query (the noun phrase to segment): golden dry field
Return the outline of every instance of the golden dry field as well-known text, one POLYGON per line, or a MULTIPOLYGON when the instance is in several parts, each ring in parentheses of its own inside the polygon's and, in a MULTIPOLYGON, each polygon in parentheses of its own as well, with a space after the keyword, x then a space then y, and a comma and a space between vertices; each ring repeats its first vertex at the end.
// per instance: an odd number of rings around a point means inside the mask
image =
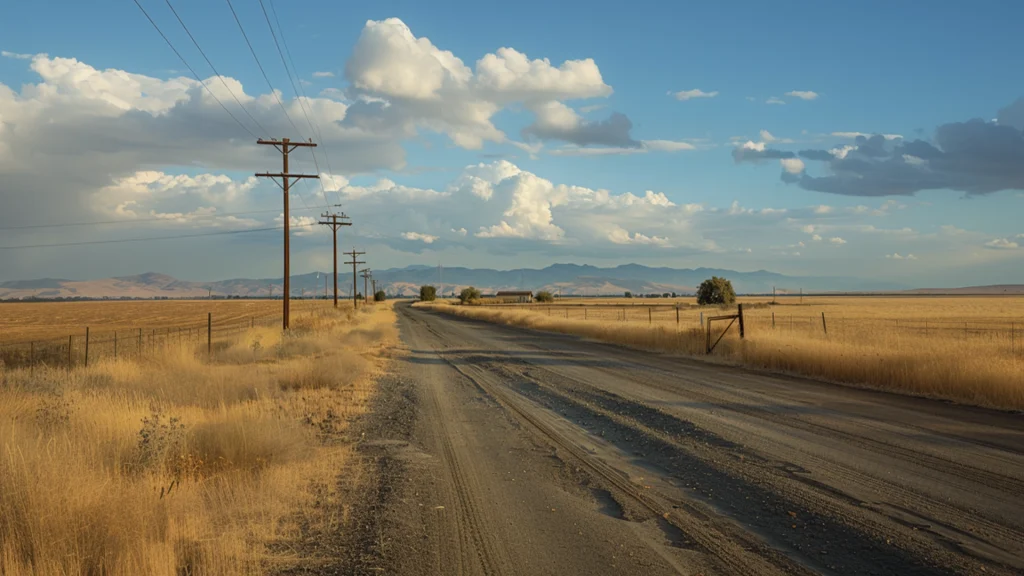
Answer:
MULTIPOLYGON (((1005 409, 1024 409, 1024 297, 803 297, 786 296, 771 304, 771 298, 743 298, 746 338, 741 343, 735 326, 727 333, 709 359, 845 383, 1005 409)), ((735 308, 696 307, 693 299, 587 299, 561 299, 551 304, 457 306, 441 304, 434 305, 445 312, 531 328, 570 333, 641 348, 703 356, 706 336, 701 317, 735 313, 735 308)), ((714 322, 712 333, 714 340, 729 322, 714 322)))
MULTIPOLYGON (((351 418, 365 412, 397 337, 391 304, 371 306, 359 311, 322 309, 308 314, 298 301, 287 335, 276 326, 250 327, 219 339, 208 357, 205 343, 165 341, 142 357, 98 358, 87 367, 0 368, 0 564, 5 575, 56 574, 158 575, 199 574, 220 575, 265 573, 293 567, 298 560, 292 550, 303 532, 322 530, 337 531, 346 519, 337 475, 356 466, 344 434, 351 418)), ((131 324, 169 322, 207 311, 240 317, 269 309, 273 302, 140 302, 2 306, 5 313, 17 312, 22 331, 46 336, 45 314, 53 315, 52 331, 64 331, 81 321, 131 324)))
MULTIPOLYGON (((212 313, 215 327, 243 323, 254 318, 268 326, 275 317, 280 322, 281 300, 178 300, 122 301, 48 302, 6 303, 0 304, 0 342, 24 341, 65 338, 69 335, 84 335, 86 326, 97 332, 127 331, 141 328, 145 330, 190 327, 206 327, 208 313, 212 313)), ((321 300, 291 300, 292 316, 332 307, 333 301, 321 300)), ((340 300, 339 307, 351 308, 351 300, 340 300)))

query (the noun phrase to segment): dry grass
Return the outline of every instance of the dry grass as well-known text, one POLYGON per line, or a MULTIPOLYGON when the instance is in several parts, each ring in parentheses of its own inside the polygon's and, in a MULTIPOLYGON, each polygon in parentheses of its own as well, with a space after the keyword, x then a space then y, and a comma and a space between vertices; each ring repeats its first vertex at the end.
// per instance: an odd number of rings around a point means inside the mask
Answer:
POLYGON ((334 489, 336 474, 346 466, 349 447, 338 441, 349 419, 365 410, 384 349, 397 337, 390 306, 376 306, 356 315, 350 311, 294 319, 291 334, 259 327, 225 343, 210 361, 187 346, 171 346, 142 361, 104 361, 68 372, 62 369, 0 370, 0 573, 11 576, 26 574, 110 575, 258 574, 281 559, 278 543, 292 541, 298 532, 297 513, 334 489))
MULTIPOLYGON (((1024 297, 883 298, 842 298, 805 298, 802 306, 792 297, 775 306, 748 306, 755 301, 748 298, 746 318, 747 338, 739 341, 733 328, 715 351, 712 360, 819 378, 825 380, 1004 409, 1024 410, 1024 297), (821 324, 821 312, 826 314, 828 333, 821 324)), ((634 347, 704 357, 705 333, 700 327, 700 315, 724 314, 716 308, 689 308, 680 310, 678 327, 674 308, 666 307, 649 311, 640 305, 623 305, 621 301, 584 307, 559 304, 498 307, 434 305, 436 309, 458 315, 523 327, 572 334, 634 347)), ((716 335, 726 325, 715 323, 716 335)))

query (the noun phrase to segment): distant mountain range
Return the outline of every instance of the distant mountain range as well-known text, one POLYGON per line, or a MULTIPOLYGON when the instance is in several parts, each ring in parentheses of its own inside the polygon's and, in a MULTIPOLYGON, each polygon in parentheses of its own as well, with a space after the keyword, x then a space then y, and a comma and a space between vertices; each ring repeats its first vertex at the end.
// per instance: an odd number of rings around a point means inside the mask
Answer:
MULTIPOLYGON (((627 291, 637 294, 663 293, 692 294, 701 281, 712 276, 729 278, 738 292, 745 294, 769 294, 775 289, 781 294, 802 292, 879 292, 1003 294, 1024 294, 1024 285, 1008 285, 945 289, 918 289, 889 282, 858 278, 788 276, 763 270, 748 272, 706 268, 678 269, 630 264, 607 268, 586 265, 556 264, 542 269, 493 270, 457 267, 443 268, 419 265, 374 271, 379 287, 391 295, 411 296, 418 294, 420 285, 428 284, 443 288, 445 294, 455 293, 467 286, 475 286, 486 294, 504 290, 546 290, 564 295, 620 295, 627 291)), ((0 286, 0 299, 159 298, 241 297, 281 297, 281 279, 235 279, 207 282, 182 281, 167 275, 152 272, 134 276, 81 281, 51 278, 2 282, 0 286)), ((330 289, 329 273, 315 272, 291 277, 291 292, 294 297, 322 296, 330 289)), ((342 296, 351 297, 351 275, 339 273, 339 290, 342 296)), ((364 283, 360 277, 357 291, 362 292, 364 283)))
MULTIPOLYGON (((629 291, 637 294, 674 292, 682 294, 693 293, 701 281, 714 275, 729 278, 740 293, 770 293, 774 287, 781 293, 832 291, 888 291, 908 288, 897 284, 854 278, 822 277, 793 277, 766 271, 742 272, 720 269, 678 269, 630 264, 607 268, 585 265, 557 264, 541 269, 492 270, 457 267, 444 269, 419 265, 375 271, 378 287, 393 295, 416 295, 423 284, 443 286, 445 294, 473 285, 488 294, 502 290, 547 290, 565 295, 616 295, 629 291)), ((51 278, 2 282, 0 286, 0 299, 107 298, 192 298, 212 296, 264 297, 281 295, 281 279, 234 279, 206 282, 182 281, 167 275, 149 272, 141 275, 82 281, 51 278)), ((330 273, 315 272, 292 277, 291 290, 293 296, 323 295, 330 273)), ((339 290, 346 296, 350 296, 351 278, 348 274, 339 274, 339 290)), ((362 293, 363 285, 361 278, 357 289, 362 293)))

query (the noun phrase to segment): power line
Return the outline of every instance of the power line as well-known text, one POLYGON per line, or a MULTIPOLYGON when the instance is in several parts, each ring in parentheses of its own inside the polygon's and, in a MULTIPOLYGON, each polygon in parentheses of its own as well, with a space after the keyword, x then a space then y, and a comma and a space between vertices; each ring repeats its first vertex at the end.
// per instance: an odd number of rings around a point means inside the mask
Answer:
MULTIPOLYGON (((129 224, 175 220, 175 218, 159 217, 152 218, 138 218, 140 219, 79 222, 42 224, 0 227, 0 231, 11 230, 19 230, 49 228, 76 227, 98 225, 110 225, 129 224)), ((281 211, 278 209, 260 210, 243 212, 225 213, 214 213, 194 215, 190 215, 191 218, 201 219, 271 213, 281 211)), ((307 204, 306 208, 295 210, 298 211, 313 211, 307 204)))
MULTIPOLYGON (((318 129, 314 127, 307 112, 307 106, 304 101, 305 95, 304 88, 301 92, 303 97, 300 97, 300 90, 296 85, 295 78, 297 71, 293 74, 295 67, 293 59, 290 70, 284 53, 279 42, 263 0, 259 0, 259 2, 267 24, 287 75, 304 116, 312 133, 317 134, 322 143, 322 139, 318 129)), ((311 147, 310 151, 318 174, 321 172, 318 163, 315 152, 311 147)), ((320 185, 325 203, 329 210, 329 201, 326 195, 326 191, 321 180, 320 185)), ((284 41, 284 33, 276 14, 275 9, 275 19, 281 32, 282 41, 284 41)), ((287 44, 285 41, 285 48, 287 51, 287 44)), ((289 50, 289 60, 291 59, 289 50)), ((299 83, 301 87, 301 80, 299 83)))
MULTIPOLYGON (((122 243, 190 238, 226 235, 249 233, 278 230, 282 230, 284 226, 239 230, 222 231, 214 232, 155 237, 132 238, 104 240, 72 242, 45 244, 14 246, 0 246, 0 250, 10 250, 35 248, 58 247, 122 243)), ((295 228, 307 228, 316 225, 315 223, 292 226, 295 228)))
POLYGON ((230 0, 226 0, 230 10, 244 38, 246 43, 271 91, 286 117, 288 121, 298 135, 302 136, 301 132, 292 120, 285 107, 281 99, 274 88, 259 59, 230 0))
POLYGON ((238 120, 216 95, 199 76, 187 61, 174 46, 152 18, 139 2, 139 0, 133 0, 138 7, 167 44, 189 70, 196 79, 217 102, 226 113, 247 132, 254 138, 259 138, 251 130, 238 120))
POLYGON ((244 105, 227 83, 203 50, 195 38, 176 11, 169 0, 165 0, 165 2, 195 46, 210 67, 220 80, 222 84, 228 91, 242 110, 257 127, 266 135, 267 131, 253 116, 244 105))
MULTIPOLYGON (((323 154, 327 164, 329 173, 333 176, 335 175, 330 162, 330 153, 320 128, 320 122, 310 105, 309 110, 313 116, 316 126, 316 130, 317 136, 323 149, 323 154)), ((293 71, 298 75, 296 67, 286 40, 285 34, 277 15, 274 0, 269 0, 272 13, 281 35, 281 40, 285 47, 285 51, 292 66, 293 71)), ((303 96, 307 101, 309 99, 304 90, 301 80, 300 79, 299 86, 303 96)), ((340 201, 342 197, 340 191, 336 191, 340 201)))

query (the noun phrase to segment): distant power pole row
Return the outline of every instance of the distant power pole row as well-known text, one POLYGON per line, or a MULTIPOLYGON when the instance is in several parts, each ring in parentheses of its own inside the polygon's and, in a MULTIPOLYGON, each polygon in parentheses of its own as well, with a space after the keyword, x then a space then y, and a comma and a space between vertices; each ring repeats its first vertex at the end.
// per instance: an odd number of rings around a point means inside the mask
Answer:
POLYGON ((351 226, 352 224, 348 216, 343 213, 328 213, 326 212, 321 215, 322 220, 318 224, 329 226, 333 233, 333 267, 334 289, 334 307, 336 308, 338 304, 338 289, 337 280, 338 276, 337 265, 337 234, 339 229, 343 226, 351 226))
MULTIPOLYGON (((305 178, 319 179, 319 175, 303 174, 293 174, 289 172, 289 153, 300 147, 316 147, 317 143, 300 141, 294 142, 286 137, 279 140, 271 140, 257 139, 257 145, 273 145, 282 155, 283 167, 281 173, 256 173, 257 177, 270 178, 283 189, 283 295, 283 318, 282 325, 285 330, 289 329, 290 311, 290 223, 289 196, 291 181, 305 178)), ((328 226, 333 232, 333 261, 334 307, 338 306, 338 258, 338 232, 341 227, 352 225, 350 218, 342 212, 324 212, 318 224, 328 226)), ((354 307, 358 307, 357 296, 357 266, 366 262, 356 259, 365 253, 354 250, 344 254, 351 255, 351 261, 345 263, 353 266, 352 298, 354 307)), ((366 292, 366 280, 370 277, 368 268, 364 272, 364 292, 366 292)), ((270 293, 272 297, 273 288, 271 284, 270 293)))
POLYGON ((368 303, 369 299, 369 295, 368 282, 372 276, 371 270, 368 268, 361 270, 361 275, 364 280, 364 298, 368 303))
POLYGON ((366 263, 363 261, 358 261, 357 257, 366 253, 364 252, 358 252, 354 249, 350 252, 344 254, 351 256, 351 261, 345 263, 352 265, 353 274, 352 295, 354 310, 358 308, 357 291, 357 265, 366 263))

